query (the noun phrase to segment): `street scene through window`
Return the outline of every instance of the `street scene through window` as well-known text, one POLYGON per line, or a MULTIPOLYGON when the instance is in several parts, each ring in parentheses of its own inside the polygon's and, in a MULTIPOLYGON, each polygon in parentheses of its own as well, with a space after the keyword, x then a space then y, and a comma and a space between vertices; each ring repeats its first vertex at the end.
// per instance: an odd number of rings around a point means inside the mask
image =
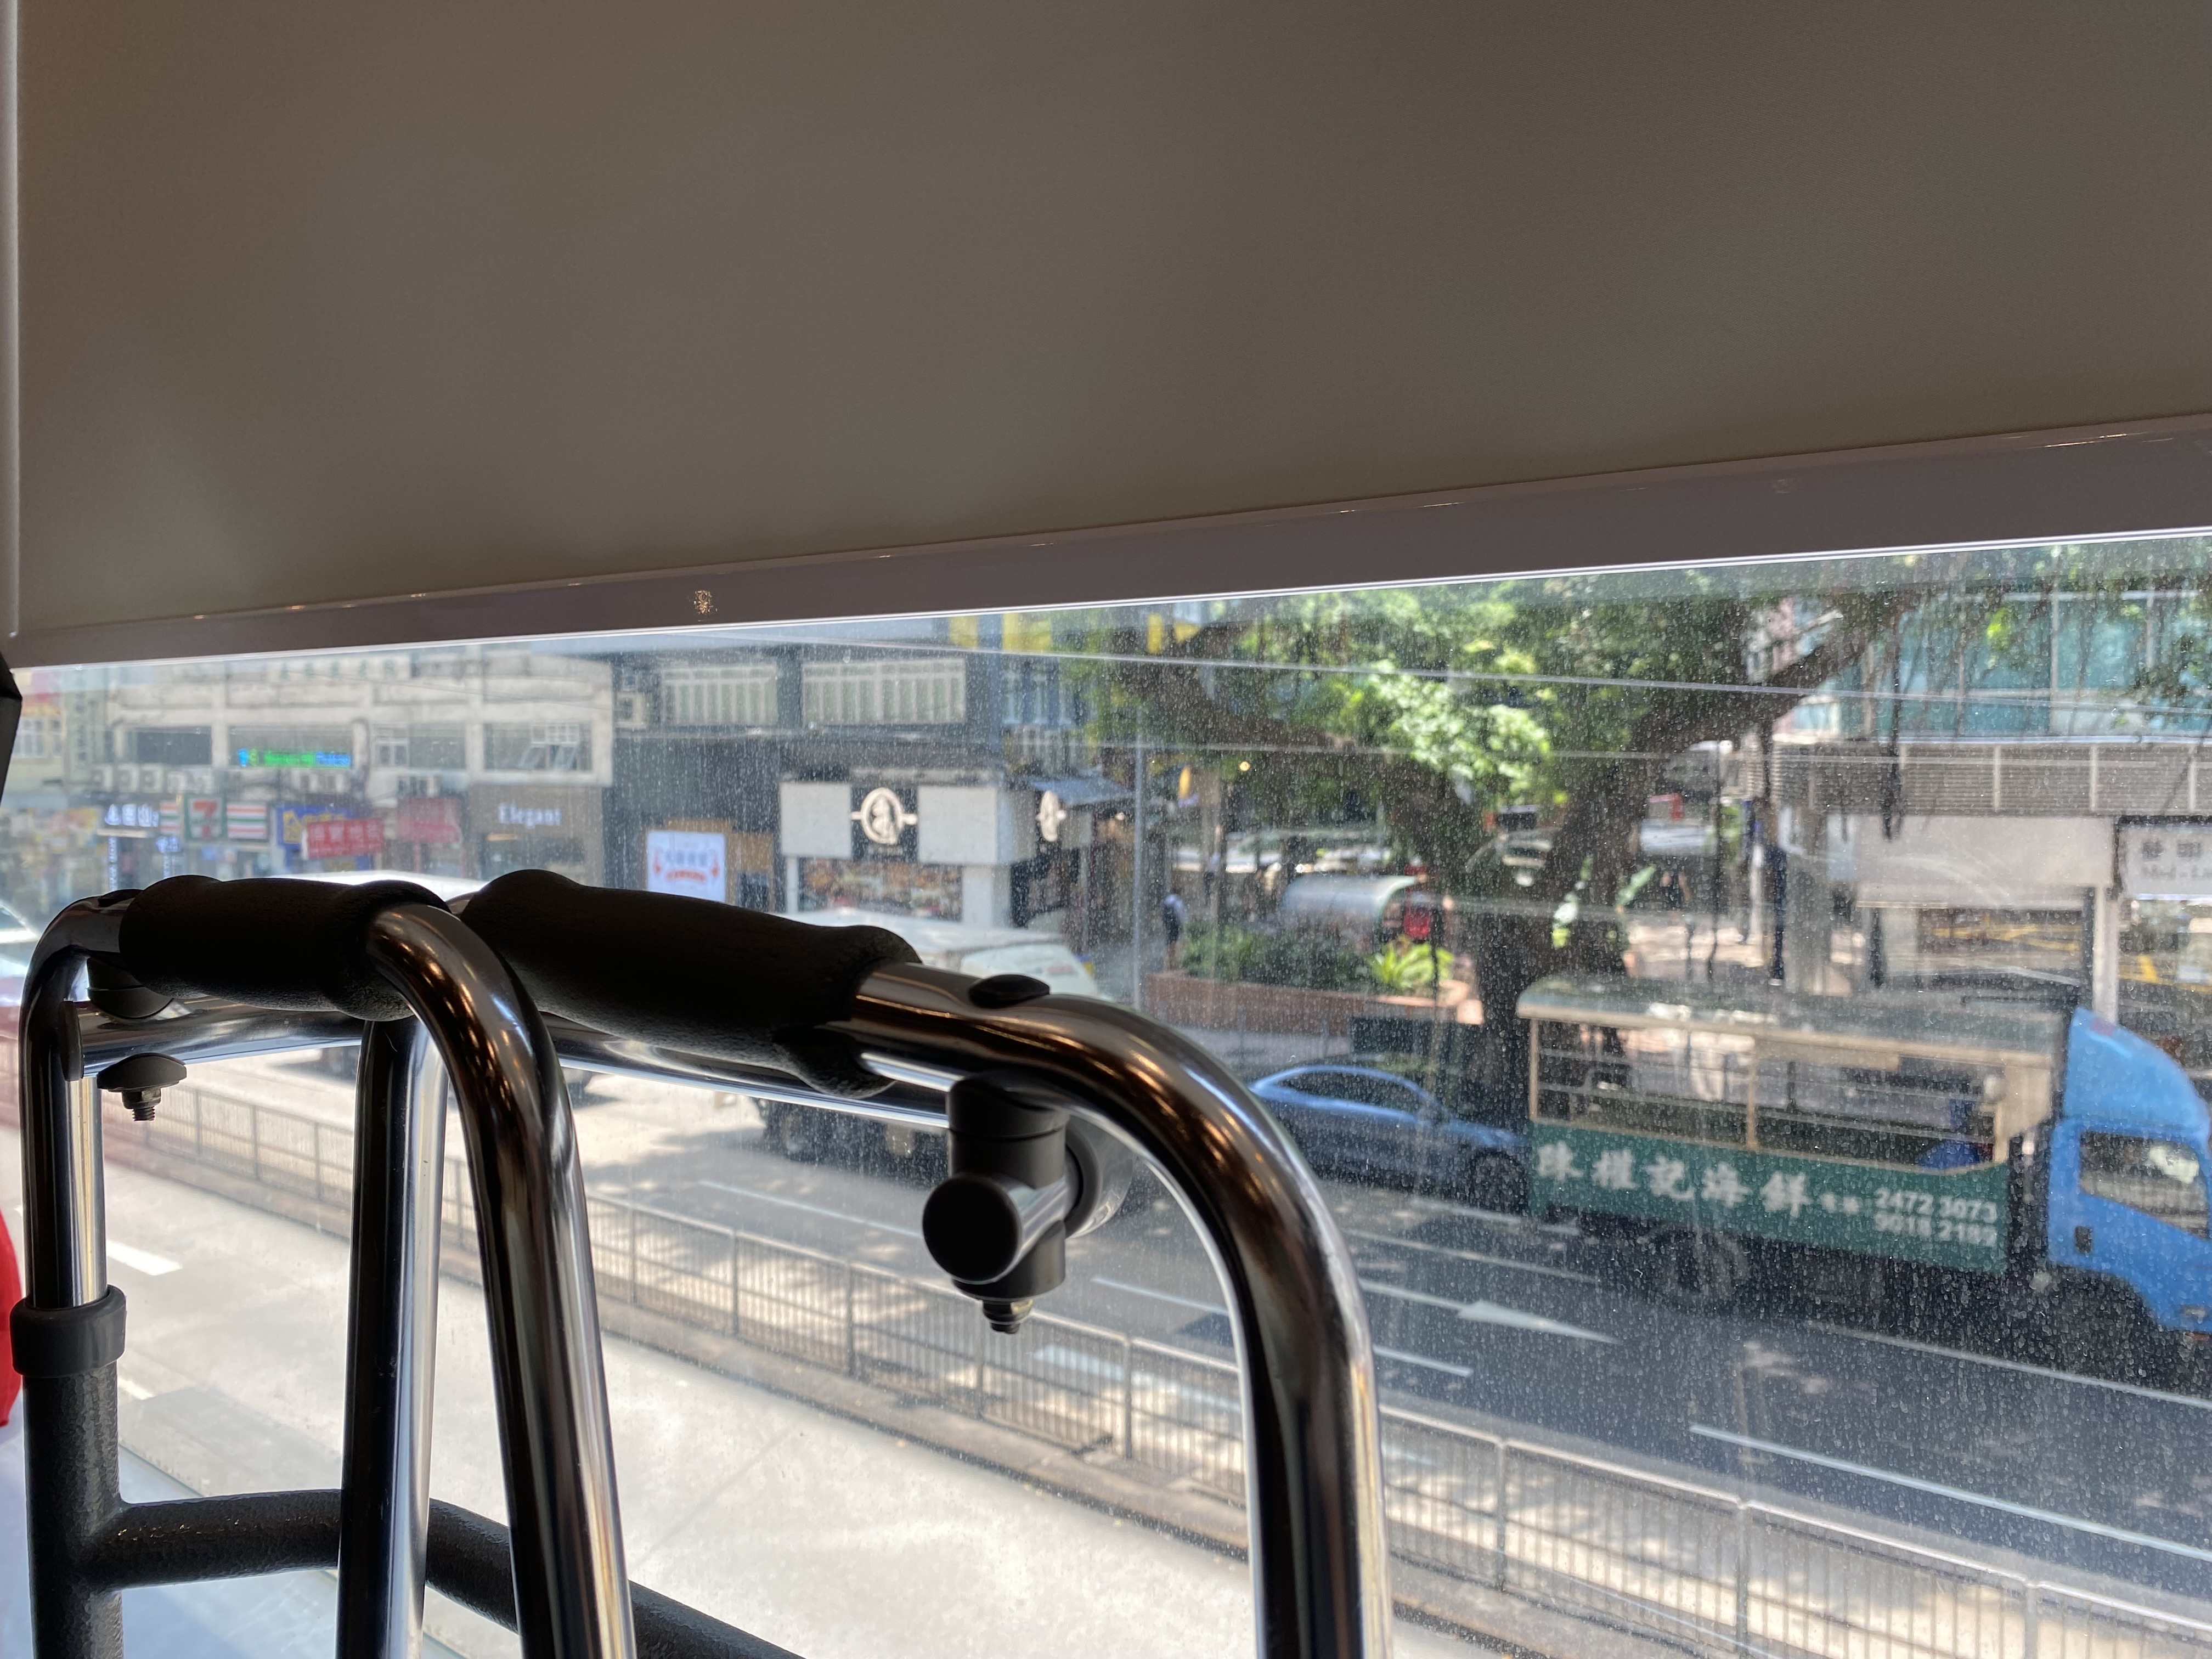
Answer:
MULTIPOLYGON (((0 984, 18 990, 40 927, 71 898, 181 876, 416 880, 448 901, 514 869, 900 933, 927 964, 1127 1005, 1211 1049, 1281 1121, 1322 1183, 1364 1286, 1378 1366, 1400 1650, 1901 1659, 2212 1659, 2212 538, 2169 538, 1484 580, 1036 611, 31 671, 0 823, 0 984)), ((930 1262, 919 1215, 945 1164, 941 1135, 801 1103, 573 1073, 586 1180, 631 1568, 638 1579, 807 1654, 1225 1654, 1250 1650, 1237 1362, 1215 1271, 1174 1200, 1144 1176, 1017 1335, 994 1335, 930 1262)), ((149 1493, 332 1484, 337 1470, 354 1052, 200 1068, 145 1123, 106 1113, 112 1271, 132 1300, 121 1411, 131 1475, 149 1493)), ((440 1495, 501 1514, 470 1201, 450 1136, 434 1474, 440 1495)), ((258 1653, 328 1650, 328 1582, 272 1580, 258 1653)), ((514 1652, 511 1637, 437 1600, 433 1644, 469 1656, 514 1652)))

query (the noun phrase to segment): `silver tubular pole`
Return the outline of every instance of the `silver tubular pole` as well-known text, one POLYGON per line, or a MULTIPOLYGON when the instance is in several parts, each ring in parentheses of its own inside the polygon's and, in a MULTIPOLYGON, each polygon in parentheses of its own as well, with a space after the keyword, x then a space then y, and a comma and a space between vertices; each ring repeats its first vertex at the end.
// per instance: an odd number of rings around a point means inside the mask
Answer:
MULTIPOLYGON (((109 1304, 97 1093, 85 1082, 70 994, 88 950, 113 948, 117 923, 95 899, 71 904, 47 927, 33 954, 21 1006, 18 1054, 24 1183, 26 1307, 52 1314, 109 1304)), ((120 1600, 85 1571, 96 1540, 121 1506, 116 1449, 116 1366, 112 1360, 72 1375, 27 1374, 23 1387, 23 1458, 33 1645, 43 1659, 124 1659, 120 1600)), ((36 1371, 20 1346, 15 1354, 27 1373, 36 1371)))
POLYGON ((338 1550, 337 1659, 414 1659, 420 1651, 429 1505, 430 1412, 436 1335, 438 1255, 445 1119, 442 1074, 426 1064, 428 1048, 419 1021, 369 1023, 364 1029, 358 1075, 344 1445, 338 1550))
POLYGON ((500 958, 455 916, 411 903, 382 912, 370 927, 368 957, 405 997, 437 1044, 460 1109, 476 1200, 513 1541, 518 1634, 526 1659, 634 1659, 635 1642, 620 1529, 580 1165, 560 1068, 535 1006, 500 958))
POLYGON ((165 1054, 189 1066, 222 1060, 310 1048, 347 1047, 361 1041, 362 1021, 338 1012, 279 1011, 212 998, 183 1000, 149 1020, 118 1020, 84 1004, 72 1007, 85 1071, 91 1073, 137 1053, 165 1054))
POLYGON ((544 1021, 562 1063, 577 1070, 661 1081, 674 1081, 770 1100, 815 1107, 881 1121, 942 1131, 946 1121, 942 1095, 954 1078, 937 1079, 889 1095, 859 1099, 834 1096, 796 1084, 787 1076, 736 1062, 607 1035, 574 1021, 549 1015, 544 1021))
POLYGON ((100 1299, 107 1289, 100 1136, 97 1098, 84 1078, 76 1010, 70 997, 88 951, 114 949, 118 909, 106 912, 95 899, 69 905, 47 927, 35 951, 21 1006, 19 1044, 27 1268, 25 1294, 33 1308, 55 1309, 86 1305, 100 1299))
POLYGON ((1382 1511, 1377 1405, 1370 1341, 1350 1254, 1310 1174, 1280 1128, 1212 1057, 1164 1028, 1110 1004, 1054 996, 990 1010, 969 1000, 969 978, 911 965, 879 967, 862 985, 853 1018, 835 1027, 887 1059, 977 1072, 1014 1068, 1050 1080, 1073 1097, 1073 1109, 1128 1138, 1167 1175, 1193 1216, 1230 1292, 1245 1403, 1249 1504, 1258 1649, 1263 1659, 1379 1659, 1389 1652, 1391 1607, 1382 1511))

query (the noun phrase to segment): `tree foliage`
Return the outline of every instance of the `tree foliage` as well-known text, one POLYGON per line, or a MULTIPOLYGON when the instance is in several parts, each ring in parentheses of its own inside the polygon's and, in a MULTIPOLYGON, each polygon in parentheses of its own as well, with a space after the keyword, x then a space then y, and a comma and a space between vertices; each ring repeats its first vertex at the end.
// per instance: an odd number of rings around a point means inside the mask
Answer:
POLYGON ((1164 639, 1121 617, 1108 617, 1085 641, 1101 736, 1194 758, 1232 781, 1244 823, 1310 823, 1351 806, 1382 807, 1396 849, 1485 919, 1474 942, 1477 975, 1487 1004, 1509 1006, 1533 978, 1563 966, 1618 966, 1614 906, 1638 866, 1637 829, 1671 761, 1693 747, 1769 732, 1809 696, 1841 693, 1840 728, 1869 744, 2054 727, 2069 677, 2110 702, 2117 691, 2137 701, 2145 730, 2193 720, 2200 731, 2212 670, 2212 599, 2205 543, 2165 541, 2123 549, 2075 545, 1668 571, 1601 571, 1472 584, 1309 594, 1226 604, 1164 639), (1496 808, 1533 803, 1552 827, 1550 856, 1526 888, 1484 853, 1496 808), (2163 646, 2121 661, 2110 641, 2152 633, 2148 606, 2161 618, 2163 646))

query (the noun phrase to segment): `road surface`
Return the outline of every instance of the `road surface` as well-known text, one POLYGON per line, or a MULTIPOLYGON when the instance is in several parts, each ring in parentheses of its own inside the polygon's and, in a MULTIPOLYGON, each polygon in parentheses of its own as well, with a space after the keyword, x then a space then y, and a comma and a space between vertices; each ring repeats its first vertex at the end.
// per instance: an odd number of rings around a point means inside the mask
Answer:
MULTIPOLYGON (((1388 1399, 1450 1407, 1468 1420, 1627 1455, 1643 1465, 2005 1551, 2114 1582, 2202 1597, 2212 1570, 2212 1398, 2048 1369, 2014 1352, 1976 1352, 1940 1325, 1855 1325, 1812 1305, 1716 1314, 1681 1311, 1632 1291, 1626 1251, 1573 1234, 1408 1194, 1325 1182, 1358 1261, 1388 1399)), ((580 1115, 592 1189, 923 1277, 934 1273, 918 1236, 923 1181, 831 1163, 793 1164, 763 1146, 750 1115, 635 1085, 599 1084, 605 1103, 580 1115)), ((1227 1352, 1228 1328, 1213 1273, 1182 1215, 1165 1202, 1070 1246, 1070 1282, 1040 1305, 1064 1316, 1215 1353, 1227 1352)))
MULTIPOLYGON (((605 1357, 631 1576, 813 1659, 1066 1655, 1160 1659, 1249 1654, 1252 1642, 1248 1572, 1241 1562, 647 1348, 611 1338, 605 1357)), ((336 1484, 341 1445, 346 1251, 343 1240, 198 1190, 119 1167, 107 1176, 111 1275, 130 1299, 129 1347, 119 1370, 124 1443, 188 1489, 210 1492, 336 1484)), ((435 1494, 503 1519, 482 1304, 474 1289, 447 1279, 441 1296, 432 1480, 435 1494)), ((295 1574, 277 1592, 259 1582, 147 1603, 150 1625, 185 1609, 204 1638, 159 1649, 160 1659, 283 1659, 330 1650, 327 1579, 295 1574)), ((431 1634, 466 1659, 512 1655, 512 1638, 444 1602, 433 1609, 431 1634)), ((21 1532, 0 1534, 0 1644, 21 1613, 21 1532)), ((0 1199, 20 1234, 19 1152, 14 1132, 0 1132, 0 1199)), ((1407 1625, 1398 1650, 1416 1659, 1477 1651, 1407 1625)), ((0 1442, 0 1485, 13 1449, 0 1442)))

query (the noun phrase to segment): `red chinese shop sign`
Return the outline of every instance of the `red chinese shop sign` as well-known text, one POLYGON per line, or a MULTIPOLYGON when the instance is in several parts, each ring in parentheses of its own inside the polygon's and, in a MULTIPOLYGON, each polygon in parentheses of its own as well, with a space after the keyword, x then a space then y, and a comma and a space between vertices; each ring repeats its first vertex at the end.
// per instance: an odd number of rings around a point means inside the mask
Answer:
POLYGON ((316 860, 373 855, 381 853, 386 843, 382 821, 380 817, 364 817, 309 823, 302 826, 302 853, 307 859, 316 860))

